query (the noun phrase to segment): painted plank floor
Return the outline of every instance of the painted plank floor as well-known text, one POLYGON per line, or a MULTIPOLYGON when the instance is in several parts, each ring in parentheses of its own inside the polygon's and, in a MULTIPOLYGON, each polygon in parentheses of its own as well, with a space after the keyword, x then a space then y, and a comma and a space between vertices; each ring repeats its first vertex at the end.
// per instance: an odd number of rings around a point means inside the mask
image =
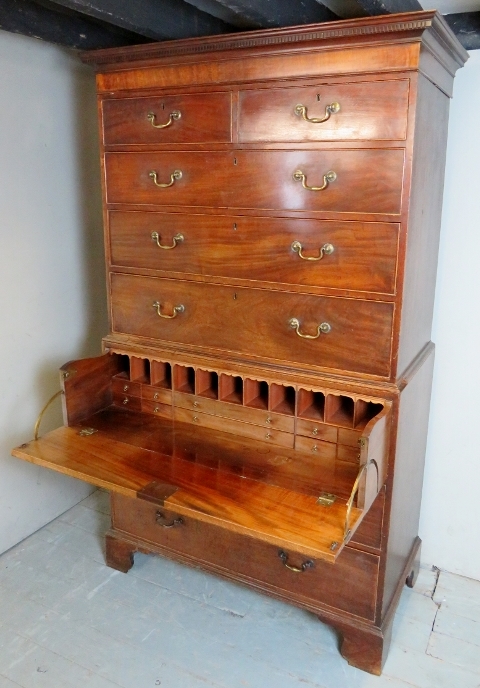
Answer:
POLYGON ((102 537, 109 524, 108 494, 97 492, 0 557, 0 688, 198 688, 446 688, 480 688, 480 583, 447 573, 422 569, 414 591, 405 587, 395 622, 392 647, 382 677, 373 677, 348 666, 338 653, 336 633, 309 614, 236 585, 158 557, 136 555, 135 566, 126 576, 104 566, 102 537))

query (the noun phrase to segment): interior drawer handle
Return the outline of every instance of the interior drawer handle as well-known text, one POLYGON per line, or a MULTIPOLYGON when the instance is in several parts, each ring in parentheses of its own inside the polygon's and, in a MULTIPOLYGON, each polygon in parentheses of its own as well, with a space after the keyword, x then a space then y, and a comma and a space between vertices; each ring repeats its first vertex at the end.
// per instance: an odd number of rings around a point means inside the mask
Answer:
POLYGON ((156 171, 153 170, 149 172, 149 176, 153 181, 156 186, 160 188, 166 188, 170 187, 174 184, 176 180, 182 179, 182 170, 175 170, 170 176, 170 182, 166 183, 162 183, 158 182, 158 176, 156 171))
POLYGON ((147 118, 150 122, 153 127, 160 129, 166 128, 172 125, 174 121, 178 121, 181 117, 181 111, 175 110, 169 114, 169 118, 167 122, 163 124, 155 124, 156 117, 156 113, 150 112, 147 114, 147 118))
POLYGON ((316 339, 322 334, 328 334, 332 329, 330 324, 326 322, 321 323, 317 327, 317 334, 315 335, 304 334, 300 332, 300 321, 296 318, 291 318, 289 321, 289 326, 293 329, 295 329, 297 335, 302 338, 309 339, 316 339))
POLYGON ((162 249, 167 250, 173 249, 178 245, 176 244, 184 241, 184 235, 180 233, 175 235, 172 239, 172 245, 162 245, 160 242, 161 237, 160 237, 159 233, 154 231, 151 234, 152 241, 156 242, 157 246, 162 249))
POLYGON ((177 526, 184 525, 184 520, 180 517, 176 518, 172 521, 168 523, 166 521, 165 514, 160 511, 156 511, 156 523, 160 526, 164 528, 172 528, 177 526))
POLYGON ((296 170, 293 175, 294 180, 301 182, 304 189, 312 191, 321 191, 327 188, 329 184, 335 181, 337 177, 336 173, 334 171, 330 171, 323 175, 323 186, 310 186, 306 184, 306 175, 300 170, 296 170))
POLYGON ((307 107, 301 104, 295 105, 294 111, 297 116, 302 117, 306 121, 313 123, 322 123, 330 119, 331 115, 336 113, 340 111, 340 105, 338 102, 334 102, 325 106, 325 115, 321 118, 312 118, 308 117, 307 112, 307 107))
POLYGON ((304 256, 302 252, 303 248, 302 244, 298 241, 294 241, 291 245, 291 249, 298 254, 301 259, 309 261, 318 261, 322 259, 326 255, 331 255, 334 251, 334 246, 329 243, 325 243, 319 250, 319 255, 316 257, 310 257, 304 256))
POLYGON ((314 562, 311 560, 307 560, 302 563, 300 567, 293 566, 288 563, 288 554, 282 550, 278 551, 278 555, 282 562, 285 567, 291 571, 296 573, 300 573, 304 572, 308 569, 314 567, 314 562))
POLYGON ((157 301, 153 303, 153 306, 157 311, 158 316, 164 318, 168 319, 172 319, 176 317, 179 313, 183 313, 185 311, 185 307, 182 303, 178 305, 173 308, 173 314, 169 315, 161 313, 161 302, 157 301))

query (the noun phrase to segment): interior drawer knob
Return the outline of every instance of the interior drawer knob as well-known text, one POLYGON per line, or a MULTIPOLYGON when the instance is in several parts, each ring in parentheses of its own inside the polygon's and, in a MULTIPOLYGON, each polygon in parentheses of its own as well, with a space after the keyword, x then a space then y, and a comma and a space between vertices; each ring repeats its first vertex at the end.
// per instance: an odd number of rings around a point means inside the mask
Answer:
POLYGON ((153 302, 153 306, 157 311, 158 316, 163 318, 170 319, 175 318, 179 313, 183 313, 185 310, 185 305, 181 304, 174 306, 172 315, 168 315, 161 312, 161 304, 159 301, 153 302))
POLYGON ((162 183, 158 181, 158 176, 156 171, 153 170, 149 172, 149 176, 153 181, 156 186, 160 188, 166 188, 170 187, 174 184, 176 180, 182 179, 182 170, 175 170, 171 173, 170 178, 170 182, 162 183))
POLYGON ((330 119, 331 115, 340 112, 340 105, 338 102, 334 102, 325 106, 325 113, 323 117, 319 118, 313 118, 308 116, 307 111, 307 106, 301 104, 295 105, 294 111, 297 116, 302 117, 306 121, 317 124, 322 123, 330 119))
POLYGON ((178 121, 181 117, 181 112, 177 110, 173 110, 169 115, 168 121, 162 124, 156 124, 156 114, 152 112, 147 113, 147 118, 150 122, 153 127, 160 129, 166 128, 172 125, 174 121, 178 121))
POLYGON ((156 243, 158 247, 164 250, 169 250, 173 249, 180 243, 184 241, 184 235, 180 233, 176 234, 172 239, 172 245, 164 245, 160 243, 161 238, 158 232, 153 231, 151 234, 152 241, 156 243))
POLYGON ((330 324, 326 322, 323 322, 317 326, 317 333, 314 335, 305 334, 300 331, 300 321, 296 318, 291 318, 289 321, 289 326, 293 329, 295 329, 297 335, 302 338, 309 339, 316 339, 322 334, 328 334, 332 329, 330 324))
POLYGON ((184 521, 181 516, 167 523, 166 518, 164 513, 158 510, 156 513, 156 523, 160 526, 164 528, 172 528, 177 526, 184 525, 184 521))
POLYGON ((330 171, 323 175, 323 182, 322 186, 311 186, 307 185, 306 180, 306 175, 300 170, 296 170, 293 175, 293 179, 296 181, 301 182, 304 189, 312 191, 321 191, 326 189, 329 185, 337 179, 337 175, 334 171, 330 171))
POLYGON ((282 550, 279 550, 278 555, 282 562, 285 567, 292 571, 296 573, 300 573, 304 572, 308 569, 314 567, 314 562, 311 560, 307 560, 302 563, 300 567, 298 567, 288 564, 288 554, 282 550))
POLYGON ((319 255, 310 257, 304 256, 302 252, 303 248, 302 244, 298 241, 294 241, 291 245, 291 249, 298 254, 301 259, 309 261, 318 261, 322 259, 326 255, 331 255, 334 251, 334 246, 330 243, 325 243, 319 250, 319 255))

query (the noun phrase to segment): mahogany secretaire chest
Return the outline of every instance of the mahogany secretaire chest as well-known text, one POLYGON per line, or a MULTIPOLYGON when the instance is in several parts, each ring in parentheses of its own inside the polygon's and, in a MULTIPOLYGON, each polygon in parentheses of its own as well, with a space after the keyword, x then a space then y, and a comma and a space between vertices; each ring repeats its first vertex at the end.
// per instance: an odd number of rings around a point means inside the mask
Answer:
POLYGON ((413 584, 419 561, 418 523, 433 357, 430 337, 442 195, 448 108, 454 74, 468 57, 442 19, 432 11, 147 45, 84 54, 84 61, 97 65, 110 326, 102 357, 66 363, 61 372, 65 426, 14 450, 14 455, 107 488, 112 493, 112 528, 107 536, 107 563, 127 572, 137 551, 159 553, 239 581, 313 612, 342 633, 342 653, 352 665, 380 674, 401 587, 413 584))

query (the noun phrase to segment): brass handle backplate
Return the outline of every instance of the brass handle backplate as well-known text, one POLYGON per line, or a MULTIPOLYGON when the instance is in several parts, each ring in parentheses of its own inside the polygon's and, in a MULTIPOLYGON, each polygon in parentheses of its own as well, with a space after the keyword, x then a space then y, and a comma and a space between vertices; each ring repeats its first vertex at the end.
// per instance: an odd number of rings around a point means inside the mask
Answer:
POLYGON ((185 305, 181 304, 174 306, 172 315, 163 314, 161 311, 161 302, 157 301, 153 303, 153 306, 157 311, 158 316, 163 318, 170 319, 175 318, 179 313, 183 313, 185 310, 185 305))
POLYGON ((171 528, 182 525, 184 524, 184 520, 180 517, 176 518, 170 522, 165 522, 166 518, 164 513, 160 511, 156 511, 156 523, 160 526, 164 528, 171 528))
POLYGON ((182 170, 175 170, 170 176, 170 182, 166 183, 162 183, 158 182, 158 176, 156 171, 153 170, 149 172, 149 176, 153 181, 156 186, 160 188, 166 188, 170 187, 174 184, 176 180, 182 179, 182 170))
POLYGON ((302 183, 303 188, 310 191, 321 191, 326 189, 330 183, 334 182, 337 178, 335 171, 330 171, 323 175, 323 182, 322 186, 310 186, 306 184, 306 175, 300 170, 296 170, 293 175, 294 180, 302 183))
POLYGON ((330 324, 326 322, 323 322, 317 326, 317 334, 315 335, 304 334, 300 332, 300 321, 296 318, 291 318, 289 321, 289 326, 293 329, 295 329, 297 335, 302 338, 309 339, 316 339, 322 334, 328 334, 332 329, 330 324))
POLYGON ((156 242, 157 246, 162 249, 166 250, 170 250, 175 248, 178 243, 184 242, 184 235, 180 233, 175 235, 172 239, 172 245, 162 245, 160 242, 161 237, 160 237, 159 233, 154 231, 151 234, 152 241, 156 242))
POLYGON ((295 105, 294 111, 297 116, 302 117, 306 121, 317 124, 322 123, 330 119, 331 115, 336 113, 340 111, 340 105, 338 102, 334 102, 325 106, 325 115, 321 118, 314 118, 308 117, 307 112, 307 106, 301 104, 295 105))
POLYGON ((279 550, 278 555, 282 562, 285 567, 292 571, 296 573, 300 573, 304 572, 308 569, 314 567, 314 562, 311 560, 307 560, 302 563, 300 567, 293 566, 288 563, 288 554, 282 550, 279 550))
POLYGON ((181 117, 181 111, 175 110, 169 114, 169 118, 167 122, 163 124, 155 124, 156 117, 156 113, 150 112, 147 114, 147 118, 150 122, 153 127, 159 129, 167 128, 172 125, 174 121, 178 121, 181 117))
POLYGON ((291 249, 298 254, 301 259, 309 261, 318 261, 322 259, 326 255, 331 255, 334 251, 334 246, 329 243, 325 243, 319 250, 319 255, 311 257, 305 256, 302 254, 303 248, 302 244, 298 241, 294 241, 291 245, 291 249))

